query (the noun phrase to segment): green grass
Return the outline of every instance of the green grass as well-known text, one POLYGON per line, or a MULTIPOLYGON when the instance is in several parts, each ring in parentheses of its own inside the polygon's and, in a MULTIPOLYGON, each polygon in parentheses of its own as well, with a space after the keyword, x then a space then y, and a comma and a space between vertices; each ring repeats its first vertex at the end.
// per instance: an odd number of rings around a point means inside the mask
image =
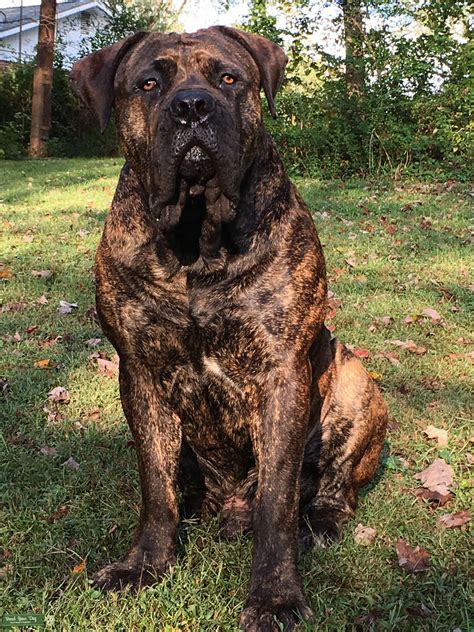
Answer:
MULTIPOLYGON (((2 403, 0 523, 0 613, 44 613, 48 630, 235 630, 249 575, 251 547, 248 537, 231 544, 218 540, 216 522, 183 530, 179 562, 163 583, 134 596, 102 595, 91 588, 86 575, 125 552, 135 525, 140 501, 134 453, 121 410, 116 380, 99 374, 88 356, 94 351, 84 344, 90 338, 103 336, 88 310, 93 306, 93 257, 121 164, 117 160, 54 160, 39 162, 0 163, 1 252, 4 263, 2 293, 0 375, 9 380, 2 403), (72 393, 69 405, 57 405, 64 419, 49 420, 44 409, 49 391, 60 384, 72 393), (60 299, 79 304, 69 316, 57 312, 60 299), (34 362, 49 359, 57 368, 47 370, 36 368, 34 362), (33 277, 32 270, 52 270, 48 279, 33 277), (81 465, 75 470, 62 465, 71 456, 81 465), (44 446, 55 447, 56 454, 49 457, 38 452, 44 446), (75 573, 71 570, 86 558, 87 572, 75 573), (53 522, 51 516, 63 505, 68 512, 53 522), (8 341, 18 331, 21 341, 8 341), (38 328, 29 334, 24 331, 35 324, 38 328), (45 294, 48 304, 36 303, 45 294), (62 337, 48 346, 48 339, 62 337)), ((466 344, 472 336, 472 293, 469 288, 473 260, 469 256, 469 197, 465 186, 455 184, 448 192, 441 183, 351 181, 327 183, 303 180, 299 187, 313 211, 325 250, 331 289, 342 302, 330 322, 341 339, 370 353, 364 364, 378 374, 392 417, 401 428, 388 434, 385 462, 374 485, 362 495, 356 517, 348 525, 341 546, 309 553, 301 561, 304 582, 315 616, 303 630, 351 630, 355 619, 376 608, 378 615, 373 630, 471 630, 474 622, 468 580, 472 568, 468 527, 447 530, 436 523, 440 514, 469 508, 472 503, 467 453, 473 452, 469 386, 473 368, 463 354, 473 349, 466 344), (414 498, 415 474, 440 455, 452 464, 455 474, 454 499, 442 509, 433 510, 414 498), (394 546, 398 536, 429 550, 432 561, 431 571, 411 577, 398 567, 394 546), (376 544, 365 548, 354 544, 353 531, 358 522, 378 529, 376 544), (429 423, 449 431, 449 446, 440 449, 421 432, 429 423), (438 310, 443 324, 420 320, 410 325, 403 323, 406 315, 419 314, 428 307, 438 310), (413 340, 427 349, 426 355, 416 355, 385 342, 392 339, 413 340), (429 619, 417 618, 408 610, 423 603, 433 612, 429 619), (393 316, 393 324, 371 330, 371 324, 379 317, 393 316), (397 353, 399 366, 377 355, 389 351, 397 353)), ((105 340, 98 349, 112 353, 105 340)))

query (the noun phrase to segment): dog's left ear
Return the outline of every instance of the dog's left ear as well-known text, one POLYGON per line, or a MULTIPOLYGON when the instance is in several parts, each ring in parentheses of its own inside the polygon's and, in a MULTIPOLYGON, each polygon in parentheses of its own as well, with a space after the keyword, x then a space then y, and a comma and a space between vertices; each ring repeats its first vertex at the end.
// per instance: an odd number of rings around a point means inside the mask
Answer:
POLYGON ((285 53, 281 47, 267 39, 259 35, 242 31, 234 28, 223 26, 212 27, 241 44, 251 55, 256 63, 260 73, 261 83, 266 96, 272 117, 276 119, 275 96, 283 80, 284 70, 288 59, 285 53))
POLYGON ((99 121, 101 133, 105 131, 109 121, 114 99, 114 78, 119 65, 127 52, 149 33, 143 32, 138 32, 125 38, 110 46, 88 55, 75 63, 71 72, 72 87, 84 103, 93 110, 99 121))

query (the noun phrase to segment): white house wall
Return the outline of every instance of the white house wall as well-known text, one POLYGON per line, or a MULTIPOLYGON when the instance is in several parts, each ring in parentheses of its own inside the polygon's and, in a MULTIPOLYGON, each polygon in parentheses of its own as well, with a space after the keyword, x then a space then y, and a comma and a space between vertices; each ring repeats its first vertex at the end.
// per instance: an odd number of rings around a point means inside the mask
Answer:
MULTIPOLYGON (((59 38, 60 49, 64 56, 66 65, 71 65, 74 60, 79 56, 81 44, 83 40, 93 35, 99 27, 101 28, 107 25, 108 20, 101 11, 93 9, 87 12, 91 14, 91 21, 89 30, 87 35, 81 34, 81 14, 78 14, 64 18, 58 18, 57 23, 57 34, 59 38)), ((18 61, 19 57, 19 35, 17 33, 0 39, 0 60, 7 61, 18 61)), ((22 61, 26 61, 34 57, 38 40, 38 27, 34 27, 22 32, 22 61)))

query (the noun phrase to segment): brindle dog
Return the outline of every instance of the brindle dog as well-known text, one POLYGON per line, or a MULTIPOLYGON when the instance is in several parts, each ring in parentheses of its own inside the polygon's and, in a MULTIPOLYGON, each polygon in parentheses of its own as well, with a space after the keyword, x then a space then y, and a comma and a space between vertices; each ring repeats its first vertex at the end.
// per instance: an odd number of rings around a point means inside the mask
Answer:
POLYGON ((377 468, 387 420, 386 407, 376 385, 350 351, 331 338, 323 323, 326 312, 326 269, 321 247, 310 213, 287 176, 276 147, 263 126, 259 93, 262 86, 273 115, 275 97, 287 61, 283 49, 259 36, 224 27, 214 27, 188 35, 138 33, 75 63, 72 80, 79 95, 96 113, 104 130, 114 106, 119 137, 126 159, 98 251, 96 263, 97 307, 103 329, 120 356, 120 389, 122 404, 137 447, 142 496, 141 516, 133 545, 122 561, 110 564, 95 575, 96 586, 108 590, 130 585, 135 588, 160 578, 175 561, 178 517, 177 485, 181 490, 184 516, 220 514, 222 533, 229 537, 253 528, 254 551, 249 592, 239 623, 244 630, 261 631, 293 628, 298 619, 311 616, 297 569, 298 532, 303 545, 340 540, 342 526, 355 508, 358 489, 371 479, 377 468))

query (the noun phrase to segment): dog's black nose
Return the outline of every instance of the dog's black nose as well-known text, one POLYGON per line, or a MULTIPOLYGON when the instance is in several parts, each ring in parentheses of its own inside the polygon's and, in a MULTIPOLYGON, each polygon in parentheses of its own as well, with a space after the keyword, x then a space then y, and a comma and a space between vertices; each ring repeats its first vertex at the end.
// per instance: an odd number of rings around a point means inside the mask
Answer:
POLYGON ((170 109, 171 114, 174 119, 183 124, 202 123, 207 120, 215 108, 215 100, 210 94, 203 90, 184 90, 177 93, 173 98, 171 102, 170 109))

